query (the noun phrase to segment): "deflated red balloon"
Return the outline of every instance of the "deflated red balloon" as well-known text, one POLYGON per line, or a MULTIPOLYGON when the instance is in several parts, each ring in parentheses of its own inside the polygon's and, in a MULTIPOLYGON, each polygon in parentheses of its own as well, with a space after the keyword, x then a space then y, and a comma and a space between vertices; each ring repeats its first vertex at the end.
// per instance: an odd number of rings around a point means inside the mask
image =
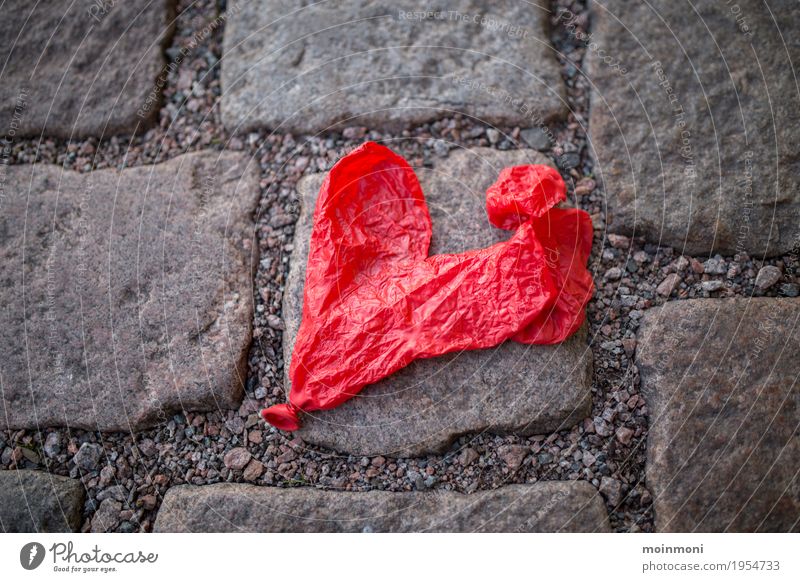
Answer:
POLYGON ((579 329, 585 318, 585 306, 593 292, 593 281, 586 265, 591 251, 593 228, 589 215, 582 210, 552 208, 558 203, 566 199, 566 187, 559 174, 550 167, 539 165, 529 165, 502 169, 498 179, 487 191, 487 212, 491 223, 498 228, 512 229, 526 222, 533 225, 537 238, 546 249, 546 260, 558 289, 556 303, 511 338, 516 341, 527 344, 551 344, 563 341, 579 329))
POLYGON ((592 227, 588 214, 580 210, 552 208, 565 198, 565 185, 558 172, 546 166, 532 165, 503 169, 497 182, 487 190, 487 211, 492 225, 516 231, 508 241, 465 253, 428 256, 431 233, 431 221, 419 182, 407 162, 384 146, 367 142, 334 165, 321 188, 315 211, 305 283, 303 314, 291 361, 289 402, 262 410, 263 419, 283 430, 295 430, 300 427, 299 412, 335 408, 368 386, 415 360, 467 349, 489 348, 509 339, 532 344, 560 343, 580 327, 594 284, 585 266, 591 249, 592 227))

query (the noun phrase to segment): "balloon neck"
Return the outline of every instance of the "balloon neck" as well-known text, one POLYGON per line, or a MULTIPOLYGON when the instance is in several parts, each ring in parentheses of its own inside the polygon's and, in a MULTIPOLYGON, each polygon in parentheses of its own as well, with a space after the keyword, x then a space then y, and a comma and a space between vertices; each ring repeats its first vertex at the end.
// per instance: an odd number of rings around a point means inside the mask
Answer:
POLYGON ((264 420, 273 426, 281 430, 290 431, 294 431, 299 429, 301 425, 298 412, 301 410, 290 402, 286 403, 275 405, 261 411, 261 415, 264 420))

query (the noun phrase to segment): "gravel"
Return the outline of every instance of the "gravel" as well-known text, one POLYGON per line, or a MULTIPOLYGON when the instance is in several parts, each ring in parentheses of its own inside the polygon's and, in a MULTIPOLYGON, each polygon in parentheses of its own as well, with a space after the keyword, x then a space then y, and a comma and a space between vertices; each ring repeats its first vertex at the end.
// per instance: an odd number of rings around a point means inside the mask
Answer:
MULTIPOLYGON (((221 26, 201 42, 168 78, 158 125, 140 136, 70 142, 54 139, 13 141, 7 163, 49 162, 80 171, 156 163, 190 151, 228 148, 249 152, 260 164, 262 194, 257 219, 257 243, 260 259, 255 285, 254 339, 250 350, 246 397, 239 409, 176 414, 151 431, 106 433, 69 429, 0 431, 0 468, 46 469, 54 473, 81 479, 88 492, 83 514, 83 530, 149 531, 166 490, 177 485, 248 481, 263 486, 311 486, 330 489, 403 491, 422 490, 472 492, 511 484, 555 480, 583 480, 598 488, 606 500, 612 528, 618 531, 653 531, 652 496, 643 480, 648 414, 639 390, 638 372, 633 360, 636 332, 643 313, 668 301, 707 297, 798 295, 798 254, 760 261, 742 254, 731 257, 684 257, 671 248, 644 244, 641 240, 605 233, 604 190, 595 182, 592 162, 586 150, 589 82, 578 73, 587 49, 558 20, 559 9, 567 8, 576 14, 584 32, 588 18, 585 2, 554 2, 552 42, 559 53, 571 114, 562 122, 551 126, 554 143, 543 131, 501 127, 499 136, 467 118, 456 116, 388 135, 363 127, 345 128, 341 133, 310 137, 258 132, 228 140, 218 114, 221 26), (266 425, 258 419, 258 408, 284 401, 281 304, 297 209, 293 188, 301 175, 328 170, 334 162, 365 138, 385 142, 417 166, 427 166, 444 151, 441 142, 457 147, 491 146, 502 150, 528 145, 545 151, 559 162, 568 185, 570 201, 590 213, 597 230, 590 265, 597 287, 587 313, 596 371, 591 415, 570 429, 527 437, 482 433, 460 437, 445 454, 414 458, 365 459, 310 446, 266 425), (765 268, 781 275, 767 287, 755 277, 765 268)), ((178 3, 179 14, 174 40, 166 54, 173 55, 215 17, 215 3, 205 0, 192 4, 185 0, 178 3)))

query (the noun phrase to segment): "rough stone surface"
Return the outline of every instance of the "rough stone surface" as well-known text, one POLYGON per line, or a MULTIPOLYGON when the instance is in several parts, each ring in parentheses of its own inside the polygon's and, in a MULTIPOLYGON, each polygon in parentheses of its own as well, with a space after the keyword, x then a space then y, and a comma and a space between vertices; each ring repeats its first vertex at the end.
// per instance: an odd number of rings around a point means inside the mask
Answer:
POLYGON ((506 0, 489 4, 475 0, 462 0, 448 4, 438 17, 421 18, 408 15, 426 8, 410 0, 369 2, 356 0, 302 7, 288 0, 271 0, 260 3, 246 3, 238 11, 230 10, 224 42, 222 117, 229 130, 247 130, 265 126, 283 130, 322 131, 339 122, 386 127, 425 122, 460 111, 492 123, 532 127, 565 115, 564 89, 553 52, 548 49, 546 3, 535 5, 506 0))
POLYGON ((357 492, 326 491, 310 488, 294 488, 284 489, 235 484, 220 484, 200 487, 178 486, 169 490, 157 516, 154 530, 160 532, 488 532, 605 532, 609 530, 606 508, 596 490, 586 482, 553 482, 530 485, 512 485, 468 495, 451 492, 396 493, 379 491, 357 492))
POLYGON ((0 227, 0 349, 3 356, 0 380, 4 392, 0 427, 68 426, 96 430, 128 430, 157 423, 174 411, 238 407, 252 324, 252 216, 258 196, 257 171, 240 154, 189 154, 159 165, 79 174, 48 165, 9 166, 0 227))
POLYGON ((54 0, 45 0, 35 3, 13 0, 5 3, 0 21, 0 52, 4 63, 0 75, 0 135, 45 135, 69 138, 129 133, 150 121, 159 108, 160 86, 158 80, 164 66, 163 47, 169 36, 173 12, 171 0, 128 0, 124 2, 92 2, 65 3, 54 0))
MULTIPOLYGON (((414 455, 441 450, 462 433, 485 431, 528 435, 569 427, 589 414, 591 403, 592 354, 586 345, 585 329, 566 342, 555 346, 528 346, 509 341, 493 349, 470 351, 417 361, 384 380, 365 389, 360 395, 335 409, 304 415, 304 426, 298 433, 305 441, 356 454, 414 455)), ((531 163, 550 163, 543 155, 531 150, 508 152, 479 148, 455 151, 432 169, 417 169, 433 223, 431 254, 456 252, 485 247, 509 237, 509 232, 490 227, 485 211, 485 191, 503 167, 531 163)), ((301 207, 284 299, 284 354, 287 370, 302 315, 304 282, 314 205, 323 176, 310 176, 298 184, 301 207)))
POLYGON ((796 437, 800 416, 800 362, 796 356, 800 351, 800 299, 738 298, 673 302, 647 312, 640 327, 637 363, 650 416, 646 473, 655 501, 656 524, 658 531, 800 531, 800 484, 797 471, 800 460, 800 440, 796 437))
POLYGON ((81 512, 85 496, 85 489, 79 480, 53 475, 45 472, 28 470, 0 470, 0 524, 4 533, 47 532, 77 532, 81 525, 81 512))
POLYGON ((740 0, 736 5, 708 0, 694 2, 692 7, 668 0, 630 3, 624 0, 602 0, 593 2, 593 44, 587 53, 589 75, 596 88, 592 95, 590 133, 597 173, 605 183, 611 231, 647 236, 650 241, 672 246, 691 254, 747 252, 755 256, 782 254, 797 246, 800 233, 800 158, 796 154, 796 144, 800 142, 800 93, 792 71, 800 56, 800 5, 793 0, 777 0, 768 7, 759 0, 740 0))

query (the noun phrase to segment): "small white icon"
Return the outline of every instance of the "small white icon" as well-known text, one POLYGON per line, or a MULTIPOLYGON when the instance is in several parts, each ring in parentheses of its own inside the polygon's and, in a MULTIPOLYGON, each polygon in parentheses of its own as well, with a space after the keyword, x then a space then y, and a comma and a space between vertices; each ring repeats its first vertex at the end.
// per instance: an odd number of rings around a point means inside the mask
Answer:
POLYGON ((27 570, 33 570, 39 567, 45 559, 46 551, 43 545, 37 542, 29 542, 21 548, 19 557, 21 566, 27 570))
POLYGON ((32 545, 30 549, 29 555, 28 566, 32 566, 35 557, 36 557, 38 553, 38 549, 37 545, 32 545))

